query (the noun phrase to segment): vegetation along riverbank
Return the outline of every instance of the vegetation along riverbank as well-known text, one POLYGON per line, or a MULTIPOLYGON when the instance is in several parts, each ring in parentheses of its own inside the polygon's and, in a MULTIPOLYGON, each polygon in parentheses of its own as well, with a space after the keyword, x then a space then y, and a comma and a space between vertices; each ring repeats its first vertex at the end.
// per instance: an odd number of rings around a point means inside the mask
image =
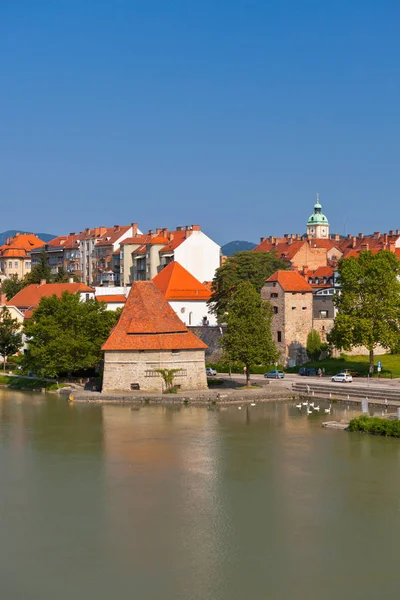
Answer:
POLYGON ((359 417, 351 420, 347 430, 352 432, 357 431, 369 433, 375 435, 379 435, 389 437, 400 437, 400 420, 394 419, 388 419, 376 417, 371 417, 367 415, 362 415, 359 417))

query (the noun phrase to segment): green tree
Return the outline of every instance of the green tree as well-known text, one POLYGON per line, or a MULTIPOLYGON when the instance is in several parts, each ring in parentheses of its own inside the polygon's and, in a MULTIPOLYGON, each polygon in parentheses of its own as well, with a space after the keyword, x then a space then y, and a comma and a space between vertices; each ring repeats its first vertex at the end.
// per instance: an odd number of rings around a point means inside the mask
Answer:
POLYGON ((227 259, 224 265, 217 270, 212 283, 212 294, 208 302, 210 308, 217 316, 220 321, 225 320, 225 314, 228 310, 229 303, 235 291, 240 283, 247 281, 252 283, 257 292, 260 292, 266 279, 270 276, 277 270, 283 270, 288 268, 288 263, 278 258, 275 252, 263 252, 243 251, 235 254, 227 259))
POLYGON ((26 322, 25 330, 28 340, 28 346, 24 356, 24 366, 43 376, 55 377, 62 373, 71 374, 75 371, 96 366, 102 359, 101 346, 108 337, 117 317, 115 312, 106 310, 106 305, 95 300, 81 301, 79 295, 64 292, 61 298, 55 296, 42 298, 31 319, 26 322))
POLYGON ((21 289, 27 285, 24 279, 19 279, 17 275, 13 274, 8 278, 4 280, 1 285, 1 293, 6 295, 7 300, 9 300, 15 296, 21 289))
POLYGON ((43 249, 38 258, 38 261, 29 273, 25 276, 24 280, 26 285, 35 284, 39 284, 42 280, 46 280, 48 283, 52 281, 52 277, 51 270, 47 262, 47 255, 44 249, 43 249))
POLYGON ((22 334, 20 331, 20 324, 17 319, 12 318, 10 312, 5 305, 0 310, 0 353, 3 358, 3 368, 5 371, 6 367, 7 357, 14 354, 19 351, 23 344, 22 338, 22 334))
POLYGON ((157 372, 161 375, 164 382, 165 388, 166 393, 170 393, 173 388, 174 384, 174 380, 176 373, 181 370, 179 369, 158 369, 157 372))
POLYGON ((321 348, 322 344, 321 339, 319 332, 314 329, 312 329, 309 333, 307 337, 307 343, 306 348, 308 356, 313 360, 318 360, 321 353, 321 348))
POLYGON ((260 294, 251 282, 244 282, 239 284, 229 303, 229 311, 226 316, 227 330, 221 341, 224 353, 224 359, 230 362, 239 362, 244 365, 246 374, 246 386, 250 381, 250 365, 261 364, 269 365, 278 360, 279 353, 272 339, 271 329, 272 309, 270 303, 262 300, 260 294))
POLYGON ((333 328, 329 336, 329 342, 339 349, 349 350, 355 346, 361 345, 366 347, 369 351, 370 373, 374 368, 374 350, 378 344, 388 349, 394 346, 399 339, 400 307, 400 262, 395 254, 389 251, 382 251, 375 254, 369 251, 364 251, 357 257, 342 259, 339 263, 339 277, 340 293, 335 295, 334 301, 338 311, 333 328))

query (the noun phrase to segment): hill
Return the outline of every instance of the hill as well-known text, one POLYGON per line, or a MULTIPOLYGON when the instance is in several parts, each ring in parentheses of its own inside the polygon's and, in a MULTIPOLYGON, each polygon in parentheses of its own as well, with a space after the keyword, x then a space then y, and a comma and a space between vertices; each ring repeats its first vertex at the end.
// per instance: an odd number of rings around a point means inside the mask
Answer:
MULTIPOLYGON (((21 233, 30 233, 32 232, 28 232, 19 230, 9 230, 4 232, 0 233, 0 245, 3 245, 5 243, 7 238, 12 237, 18 232, 21 233)), ((56 235, 44 233, 36 233, 36 234, 39 238, 45 242, 47 242, 57 237, 56 235)))
POLYGON ((236 240, 228 243, 222 246, 222 252, 223 256, 232 256, 236 252, 251 250, 257 245, 253 243, 245 241, 240 241, 236 240))

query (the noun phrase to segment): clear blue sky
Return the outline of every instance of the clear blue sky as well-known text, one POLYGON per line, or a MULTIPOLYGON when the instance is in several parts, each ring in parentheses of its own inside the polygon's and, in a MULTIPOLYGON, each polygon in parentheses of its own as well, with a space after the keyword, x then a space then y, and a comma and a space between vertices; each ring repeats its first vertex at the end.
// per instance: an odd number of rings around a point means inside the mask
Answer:
POLYGON ((142 229, 197 223, 220 244, 235 239, 257 240, 261 235, 303 232, 317 191, 334 232, 353 233, 400 228, 399 204, 400 84, 400 2, 383 0, 180 0, 47 0, 8 0, 0 3, 1 93, 0 110, 0 186, 1 198, 0 231, 11 228, 63 233, 97 225, 137 222, 142 229))

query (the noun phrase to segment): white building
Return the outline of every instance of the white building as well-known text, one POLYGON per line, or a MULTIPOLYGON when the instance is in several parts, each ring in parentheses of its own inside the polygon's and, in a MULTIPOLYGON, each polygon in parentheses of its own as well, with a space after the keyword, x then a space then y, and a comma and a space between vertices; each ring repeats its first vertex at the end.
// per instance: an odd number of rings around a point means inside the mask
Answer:
POLYGON ((215 315, 210 312, 206 302, 210 297, 211 293, 209 289, 194 277, 179 263, 174 261, 168 264, 152 281, 162 293, 173 309, 185 325, 190 326, 214 326, 217 324, 215 315))

